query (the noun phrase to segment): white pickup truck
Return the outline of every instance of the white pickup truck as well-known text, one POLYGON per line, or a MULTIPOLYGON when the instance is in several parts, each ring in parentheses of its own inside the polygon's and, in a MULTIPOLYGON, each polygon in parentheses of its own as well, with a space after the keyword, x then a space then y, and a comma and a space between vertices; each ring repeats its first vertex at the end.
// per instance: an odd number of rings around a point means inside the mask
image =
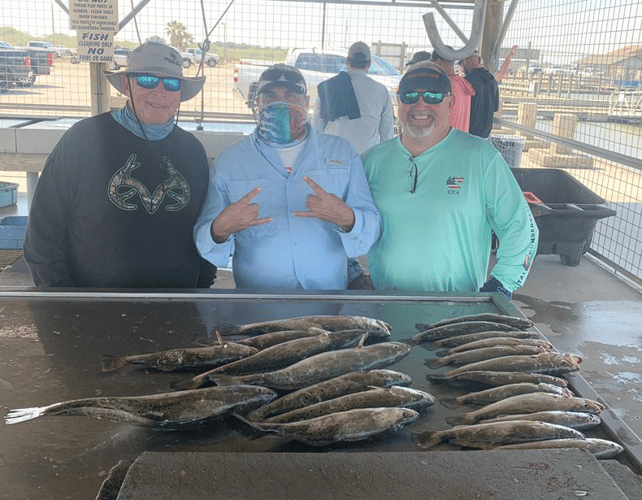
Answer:
MULTIPOLYGON (((317 86, 320 82, 332 77, 347 68, 345 62, 348 50, 326 50, 291 48, 286 57, 285 64, 297 67, 302 73, 306 81, 312 105, 317 97, 317 86)), ((234 94, 238 97, 243 99, 248 107, 253 107, 259 76, 273 62, 267 61, 255 61, 249 60, 237 65, 234 72, 234 94)), ((394 67, 384 60, 373 54, 372 61, 369 71, 369 76, 383 84, 389 89, 393 102, 397 102, 395 96, 401 74, 394 67)))

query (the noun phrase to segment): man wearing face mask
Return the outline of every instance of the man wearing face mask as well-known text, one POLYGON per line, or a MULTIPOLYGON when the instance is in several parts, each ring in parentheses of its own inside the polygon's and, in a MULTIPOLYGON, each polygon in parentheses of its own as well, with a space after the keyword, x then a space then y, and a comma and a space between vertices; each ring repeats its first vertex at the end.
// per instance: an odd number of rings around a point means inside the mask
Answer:
POLYGON ((359 156, 347 140, 312 130, 309 123, 309 100, 305 80, 297 68, 278 63, 266 69, 260 77, 257 92, 258 126, 251 135, 223 151, 214 163, 204 206, 194 228, 194 239, 201 255, 215 265, 225 266, 232 255, 234 279, 237 287, 269 290, 284 289, 346 289, 348 284, 347 263, 349 258, 364 255, 380 235, 380 217, 372 199, 359 156))

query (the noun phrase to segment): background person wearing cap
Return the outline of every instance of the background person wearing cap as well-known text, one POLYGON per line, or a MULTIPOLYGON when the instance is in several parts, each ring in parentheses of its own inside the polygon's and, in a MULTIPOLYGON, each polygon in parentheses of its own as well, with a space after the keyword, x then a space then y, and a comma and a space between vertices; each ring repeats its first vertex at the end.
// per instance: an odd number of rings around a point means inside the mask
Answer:
POLYGON ((369 48, 364 42, 356 42, 350 47, 346 61, 347 72, 343 72, 317 85, 319 97, 316 102, 312 120, 313 127, 326 133, 342 137, 348 140, 360 154, 374 145, 393 137, 394 132, 392 103, 387 87, 367 76, 371 63, 371 53, 369 48))
POLYGON ((474 88, 475 93, 471 98, 469 133, 484 138, 488 138, 492 130, 494 113, 499 109, 499 97, 498 84, 493 75, 482 66, 481 59, 477 52, 459 62, 460 67, 464 70, 465 78, 474 88))
POLYGON ((208 172, 207 158, 203 146, 193 135, 176 126, 174 119, 181 102, 192 98, 201 90, 205 78, 187 78, 182 75, 182 56, 174 49, 161 43, 147 42, 129 52, 127 71, 105 73, 111 84, 130 99, 124 108, 82 120, 67 131, 47 159, 35 192, 29 216, 24 247, 24 256, 36 285, 58 287, 150 287, 175 288, 210 287, 216 269, 200 257, 193 242, 191 231, 206 195, 208 172))
POLYGON ((489 142, 451 127, 447 119, 453 103, 450 82, 446 74, 432 62, 420 62, 409 69, 401 79, 398 92, 399 116, 404 130, 400 136, 372 148, 363 155, 364 166, 374 199, 382 217, 382 235, 368 253, 369 268, 375 288, 415 291, 454 291, 458 292, 499 291, 511 297, 513 291, 524 283, 537 248, 538 228, 518 184, 502 156, 489 142), (487 281, 492 231, 496 232, 500 242, 496 263, 487 281))
POLYGON ((471 97, 475 92, 473 86, 464 78, 456 73, 454 67, 454 61, 446 60, 434 49, 431 59, 434 62, 447 74, 451 81, 453 100, 452 108, 449 119, 450 125, 465 132, 469 131, 471 107, 471 97))
POLYGON ((279 63, 266 69, 260 77, 257 90, 258 126, 251 135, 226 149, 218 156, 212 170, 207 197, 201 214, 194 228, 194 237, 201 255, 217 266, 226 265, 231 254, 233 261, 233 274, 237 288, 270 290, 281 289, 346 289, 348 285, 347 258, 364 255, 380 234, 380 218, 372 199, 359 156, 349 142, 342 138, 321 133, 311 128, 309 123, 307 87, 303 77, 296 68, 279 63))

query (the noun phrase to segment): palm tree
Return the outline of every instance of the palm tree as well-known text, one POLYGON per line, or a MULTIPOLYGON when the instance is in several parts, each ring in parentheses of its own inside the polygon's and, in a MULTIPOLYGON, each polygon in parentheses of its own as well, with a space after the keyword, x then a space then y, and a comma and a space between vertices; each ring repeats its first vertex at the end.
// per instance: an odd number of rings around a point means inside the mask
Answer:
POLYGON ((177 21, 172 21, 167 24, 166 29, 166 33, 170 38, 170 44, 176 48, 180 51, 184 51, 188 44, 193 41, 193 35, 187 32, 186 26, 181 23, 177 21))

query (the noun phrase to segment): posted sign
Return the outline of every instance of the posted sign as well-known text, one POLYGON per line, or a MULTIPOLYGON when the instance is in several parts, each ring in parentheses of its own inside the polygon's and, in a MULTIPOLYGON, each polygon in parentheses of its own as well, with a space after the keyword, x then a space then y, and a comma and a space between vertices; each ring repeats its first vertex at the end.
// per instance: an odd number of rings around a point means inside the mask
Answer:
POLYGON ((119 30, 118 15, 118 0, 70 0, 69 10, 70 20, 70 29, 77 30, 77 52, 79 61, 104 63, 103 62, 112 62, 114 53, 114 35, 119 30))

